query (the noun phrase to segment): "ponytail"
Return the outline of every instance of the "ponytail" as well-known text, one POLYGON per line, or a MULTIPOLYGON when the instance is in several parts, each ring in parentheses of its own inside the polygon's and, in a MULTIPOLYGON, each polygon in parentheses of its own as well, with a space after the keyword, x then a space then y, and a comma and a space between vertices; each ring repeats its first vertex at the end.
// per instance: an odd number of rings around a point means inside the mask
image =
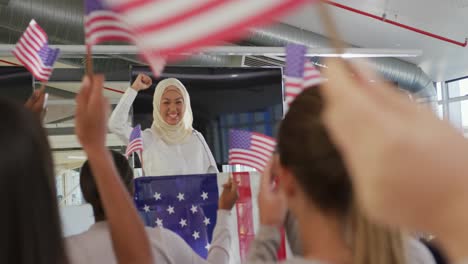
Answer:
POLYGON ((351 219, 353 234, 352 239, 353 255, 353 264, 373 264, 377 263, 382 264, 405 264, 406 262, 404 251, 403 238, 402 233, 398 230, 387 227, 384 227, 369 221, 355 205, 351 210, 351 219))

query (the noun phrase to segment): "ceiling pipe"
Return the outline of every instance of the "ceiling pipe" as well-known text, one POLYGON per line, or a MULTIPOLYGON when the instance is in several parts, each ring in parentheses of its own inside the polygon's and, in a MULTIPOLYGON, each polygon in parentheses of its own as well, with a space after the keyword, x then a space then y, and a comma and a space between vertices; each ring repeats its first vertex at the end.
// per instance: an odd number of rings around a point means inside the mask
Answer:
POLYGON ((348 6, 328 0, 325 0, 326 3, 333 6, 349 11, 362 15, 387 23, 421 34, 427 36, 446 42, 463 47, 466 47, 468 43, 468 39, 466 37, 464 42, 462 42, 447 38, 427 31, 410 26, 388 19, 384 16, 379 16, 348 6))
MULTIPOLYGON (((422 101, 436 101, 436 90, 430 77, 416 65, 399 59, 391 58, 373 58, 369 60, 378 72, 390 81, 397 83, 401 87, 422 98, 422 101)), ((329 40, 323 36, 309 31, 281 23, 279 23, 267 28, 255 28, 251 29, 251 35, 245 40, 248 44, 255 45, 274 46, 283 47, 289 43, 296 43, 305 45, 313 48, 330 47, 329 40)), ((318 62, 318 58, 313 58, 314 62, 318 62)), ((348 43, 346 46, 351 47, 348 43)))
MULTIPOLYGON (((422 54, 421 50, 407 49, 377 49, 355 48, 346 48, 342 54, 336 53, 336 50, 332 48, 309 48, 306 53, 306 56, 313 57, 341 57, 346 58, 367 57, 418 57, 422 54)), ((245 46, 219 46, 217 47, 208 47, 202 51, 193 53, 186 53, 181 55, 210 55, 239 56, 287 56, 284 47, 267 47, 245 46)), ((114 57, 119 58, 125 55, 137 55, 139 52, 136 46, 130 45, 98 45, 92 47, 92 53, 94 56, 105 55, 110 55, 114 57)), ((73 55, 78 55, 82 56, 86 54, 86 45, 51 45, 51 47, 60 49, 60 56, 73 55)), ((13 44, 0 44, 0 55, 10 55, 15 47, 13 44)), ((139 63, 136 59, 134 63, 139 63)))
MULTIPOLYGON (((83 28, 84 6, 82 0, 44 0, 40 1, 30 0, 15 0, 9 2, 7 5, 0 8, 0 43, 11 44, 15 44, 32 18, 34 18, 48 34, 50 44, 64 44, 69 45, 80 44, 84 44, 84 32, 83 28)), ((213 56, 205 54, 191 56, 184 61, 178 62, 170 65, 219 66, 240 66, 240 57, 236 58, 223 56, 213 56)), ((117 69, 127 69, 131 65, 135 65, 139 58, 135 56, 122 56, 117 59, 101 59, 94 60, 95 70, 107 72, 115 71, 117 69), (108 62, 112 60, 112 64, 108 62)), ((82 61, 62 58, 61 62, 78 66, 77 63, 83 65, 82 61)))

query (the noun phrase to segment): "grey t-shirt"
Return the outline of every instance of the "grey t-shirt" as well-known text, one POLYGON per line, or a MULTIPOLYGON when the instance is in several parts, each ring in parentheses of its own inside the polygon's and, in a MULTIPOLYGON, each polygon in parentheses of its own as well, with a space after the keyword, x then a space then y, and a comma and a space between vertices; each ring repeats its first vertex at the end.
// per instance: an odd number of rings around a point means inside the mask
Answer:
MULTIPOLYGON (((259 264, 278 263, 276 253, 280 245, 281 237, 279 230, 274 227, 261 226, 259 231, 254 241, 252 242, 247 260, 247 263, 252 264, 259 264)), ((409 264, 435 264, 435 260, 429 250, 418 240, 409 238, 406 242, 407 262, 409 264)), ((327 264, 318 260, 306 260, 297 255, 280 263, 284 264, 327 264)), ((297 227, 293 227, 290 225, 286 224, 287 233, 288 237, 288 241, 298 241, 297 232, 297 227)), ((292 248, 292 252, 300 252, 300 249, 296 248, 297 249, 292 248)))

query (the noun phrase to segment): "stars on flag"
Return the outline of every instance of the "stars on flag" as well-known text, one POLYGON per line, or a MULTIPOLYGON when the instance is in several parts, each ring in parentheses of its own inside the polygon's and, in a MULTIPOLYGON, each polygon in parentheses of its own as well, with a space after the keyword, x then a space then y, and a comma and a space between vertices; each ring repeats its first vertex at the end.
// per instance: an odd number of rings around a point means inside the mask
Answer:
POLYGON ((169 214, 170 215, 175 213, 174 208, 173 206, 168 206, 168 208, 166 209, 169 214))
POLYGON ((210 243, 207 243, 205 247, 205 248, 208 252, 211 246, 210 243))
POLYGON ((182 228, 187 226, 187 220, 182 218, 181 219, 179 223, 182 228))
POLYGON ((177 198, 180 202, 181 201, 185 200, 184 194, 182 193, 178 193, 177 198))
POLYGON ((210 218, 205 217, 203 223, 206 225, 204 226, 208 226, 210 223, 211 225, 210 218))
POLYGON ((212 237, 217 217, 217 213, 216 215, 219 193, 217 179, 217 175, 200 175, 161 177, 143 177, 139 180, 135 180, 135 193, 138 198, 135 202, 146 225, 158 228, 164 228, 175 232, 187 242, 201 257, 206 258, 208 251, 205 247, 212 237))
POLYGON ((154 196, 153 196, 155 199, 157 201, 163 199, 161 197, 161 193, 155 192, 154 196))
POLYGON ((200 235, 198 231, 194 231, 192 235, 192 236, 194 239, 195 240, 199 239, 200 237, 200 235))
POLYGON ((159 218, 157 218, 155 222, 157 226, 162 228, 163 226, 163 220, 159 218))

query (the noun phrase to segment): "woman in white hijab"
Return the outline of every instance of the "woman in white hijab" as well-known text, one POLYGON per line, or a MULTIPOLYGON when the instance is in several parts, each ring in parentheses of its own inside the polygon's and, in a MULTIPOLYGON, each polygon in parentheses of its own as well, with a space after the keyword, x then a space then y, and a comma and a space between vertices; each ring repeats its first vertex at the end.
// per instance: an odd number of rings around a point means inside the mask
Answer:
MULTIPOLYGON (((143 168, 147 176, 158 176, 192 174, 214 173, 218 172, 214 158, 202 135, 192 127, 193 119, 189 95, 183 84, 175 78, 168 78, 159 82, 155 90, 153 102, 153 122, 151 128, 142 131, 143 145, 143 168)), ((109 121, 109 129, 128 144, 130 135, 133 128, 128 124, 128 115, 133 102, 139 91, 147 89, 152 85, 152 79, 148 76, 140 73, 135 81, 122 97, 112 114, 109 121)))

